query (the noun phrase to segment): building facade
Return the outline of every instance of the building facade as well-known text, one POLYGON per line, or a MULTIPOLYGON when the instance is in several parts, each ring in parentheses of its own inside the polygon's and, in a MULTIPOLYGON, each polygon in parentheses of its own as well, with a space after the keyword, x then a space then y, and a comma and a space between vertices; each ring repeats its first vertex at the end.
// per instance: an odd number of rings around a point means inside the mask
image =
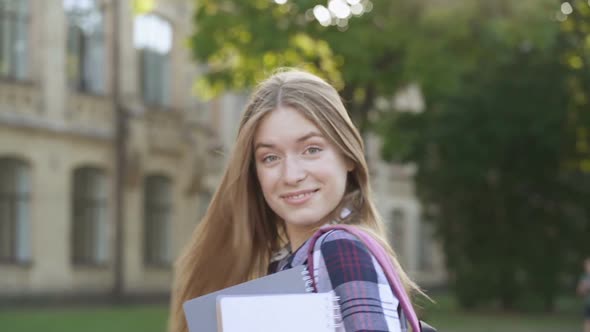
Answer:
MULTIPOLYGON (((200 70, 191 61, 185 41, 191 33, 192 1, 154 1, 155 6, 146 12, 135 13, 131 1, 89 0, 0 0, 0 297, 7 299, 43 296, 99 296, 109 294, 115 282, 115 188, 116 160, 115 137, 117 121, 113 86, 118 86, 118 93, 128 124, 126 153, 127 169, 124 177, 123 285, 124 292, 129 295, 168 294, 172 280, 172 263, 198 222, 218 182, 224 160, 223 153, 229 151, 239 116, 245 102, 244 96, 231 94, 209 103, 198 102, 191 88, 200 70), (113 7, 118 2, 120 15, 116 23, 113 7)), ((377 197, 392 197, 381 201, 379 206, 386 219, 400 220, 399 235, 404 241, 402 253, 412 274, 432 276, 442 268, 439 263, 419 263, 439 251, 433 246, 423 249, 420 235, 419 207, 410 188, 411 176, 399 178, 386 172, 396 169, 375 159, 377 197), (380 180, 383 175, 394 186, 390 187, 380 180)))
POLYGON ((184 44, 191 30, 191 9, 189 3, 164 1, 147 13, 133 13, 132 1, 84 0, 0 0, 0 190, 0 295, 17 297, 33 295, 103 294, 109 292, 114 282, 115 201, 115 105, 113 97, 113 79, 118 78, 121 101, 128 120, 127 169, 124 186, 125 208, 124 213, 123 286, 126 293, 167 293, 172 279, 171 264, 194 227, 203 208, 203 193, 212 192, 214 184, 203 175, 211 173, 210 158, 203 158, 208 152, 210 129, 202 121, 209 118, 206 107, 195 99, 191 90, 197 71, 184 44), (119 30, 113 31, 114 3, 120 3, 119 30), (118 53, 113 55, 115 32, 119 40, 118 53), (115 56, 120 64, 118 71, 113 67, 115 56))

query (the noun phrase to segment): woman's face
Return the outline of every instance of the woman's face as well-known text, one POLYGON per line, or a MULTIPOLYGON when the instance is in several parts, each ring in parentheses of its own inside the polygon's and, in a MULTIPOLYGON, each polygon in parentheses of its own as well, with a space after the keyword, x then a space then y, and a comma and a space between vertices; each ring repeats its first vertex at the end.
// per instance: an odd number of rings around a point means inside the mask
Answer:
POLYGON ((259 125, 254 140, 254 154, 257 176, 266 202, 277 215, 284 220, 288 232, 307 232, 326 222, 325 217, 334 210, 343 197, 346 187, 347 175, 354 167, 352 161, 347 161, 335 146, 322 134, 318 127, 294 109, 286 107, 278 109, 266 115, 259 125))

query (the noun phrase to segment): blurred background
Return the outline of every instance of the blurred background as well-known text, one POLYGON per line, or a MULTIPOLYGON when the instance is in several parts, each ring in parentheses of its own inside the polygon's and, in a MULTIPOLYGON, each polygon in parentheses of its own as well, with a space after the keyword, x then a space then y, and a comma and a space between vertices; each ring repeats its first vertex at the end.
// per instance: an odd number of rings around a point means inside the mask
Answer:
POLYGON ((252 87, 279 66, 296 66, 316 73, 336 86, 364 137, 377 205, 387 224, 391 242, 408 272, 437 302, 419 301, 423 318, 442 331, 581 331, 583 300, 574 294, 584 258, 590 255, 590 0, 328 0, 0 0, 0 331, 165 331, 173 262, 206 209, 234 140, 239 117, 252 87))

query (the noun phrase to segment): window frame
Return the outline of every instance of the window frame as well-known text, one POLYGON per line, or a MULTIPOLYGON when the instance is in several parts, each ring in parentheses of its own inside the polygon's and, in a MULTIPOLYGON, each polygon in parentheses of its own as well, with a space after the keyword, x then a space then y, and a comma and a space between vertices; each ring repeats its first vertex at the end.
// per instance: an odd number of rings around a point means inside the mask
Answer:
POLYGON ((21 82, 29 80, 30 72, 30 39, 32 4, 31 0, 11 0, 19 4, 26 9, 21 12, 18 10, 9 10, 3 6, 0 0, 0 80, 7 81, 21 82), (24 54, 19 54, 17 47, 13 44, 19 41, 18 38, 19 31, 24 34, 22 41, 23 42, 24 54), (10 36, 8 41, 4 41, 2 28, 6 21, 9 28, 8 33, 10 36), (5 54, 7 54, 8 64, 6 73, 3 72, 1 64, 5 54), (5 45, 10 49, 4 50, 5 45), (19 66, 23 66, 20 70, 19 74, 19 66))
POLYGON ((167 109, 172 108, 172 87, 173 65, 173 55, 175 47, 175 27, 171 20, 159 13, 155 12, 145 13, 134 18, 134 34, 136 34, 139 29, 136 25, 138 19, 152 17, 167 25, 170 30, 170 45, 167 52, 158 52, 154 46, 138 46, 138 40, 143 38, 134 35, 134 47, 137 54, 139 92, 142 102, 147 106, 152 108, 167 109), (154 71, 156 66, 146 63, 150 54, 153 60, 159 57, 161 61, 158 65, 158 70, 154 71), (152 69, 151 74, 146 68, 152 69), (150 90, 158 91, 156 93, 150 92, 150 90), (155 84, 156 88, 152 89, 155 84))
MULTIPOLYGON (((29 164, 21 159, 9 157, 0 157, 0 172, 7 173, 11 173, 10 178, 14 180, 7 185, 9 192, 3 192, 3 184, 0 182, 0 207, 5 201, 10 215, 6 220, 8 232, 6 241, 10 244, 6 248, 7 253, 3 253, 4 249, 0 247, 0 263, 4 264, 19 265, 30 265, 32 260, 31 251, 30 231, 31 219, 31 170, 29 164), (24 175, 23 186, 22 191, 19 190, 18 177, 18 168, 20 168, 24 175), (19 209, 19 203, 22 203, 25 210, 24 216, 17 216, 19 209)), ((0 217, 0 223, 4 223, 4 219, 0 217)), ((4 227, 0 224, 0 228, 4 227)))
POLYGON ((71 200, 71 231, 70 242, 71 246, 70 255, 70 260, 73 266, 104 267, 108 265, 109 258, 108 251, 108 241, 106 237, 106 231, 108 220, 108 183, 105 171, 97 167, 84 166, 76 168, 72 173, 71 200), (91 190, 87 188, 80 193, 78 189, 80 187, 78 181, 85 185, 92 184, 91 190))
MULTIPOLYGON (((102 0, 89 0, 93 2, 92 10, 81 15, 88 15, 95 12, 100 18, 100 26, 97 31, 91 33, 85 32, 81 25, 74 20, 83 18, 77 17, 75 13, 69 11, 64 7, 66 22, 66 65, 67 69, 66 76, 68 87, 74 91, 86 94, 101 96, 107 94, 107 78, 105 74, 107 69, 106 20, 106 11, 102 0), (92 54, 92 46, 97 44, 100 51, 100 60, 98 74, 103 76, 97 76, 97 72, 93 72, 90 68, 96 67, 95 60, 92 54), (75 71, 70 75, 70 70, 75 71), (75 68, 69 68, 72 64, 75 68), (73 48, 71 43, 75 43, 73 48), (75 37, 72 35, 75 31, 75 37)), ((80 1, 78 0, 63 0, 66 1, 80 1)))
POLYGON ((173 183, 170 177, 163 175, 149 175, 144 178, 143 187, 143 224, 144 228, 143 247, 143 262, 146 267, 165 268, 171 267, 172 263, 172 256, 171 252, 172 238, 173 197, 173 183), (161 195, 167 196, 163 199, 161 195), (152 243, 157 239, 156 244, 152 243))

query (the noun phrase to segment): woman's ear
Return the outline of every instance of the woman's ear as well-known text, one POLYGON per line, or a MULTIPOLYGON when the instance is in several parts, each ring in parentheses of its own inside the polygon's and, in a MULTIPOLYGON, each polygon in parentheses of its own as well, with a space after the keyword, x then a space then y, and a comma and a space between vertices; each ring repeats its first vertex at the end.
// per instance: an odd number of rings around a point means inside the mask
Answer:
POLYGON ((355 164, 353 160, 347 158, 346 161, 346 168, 348 172, 350 172, 354 170, 355 168, 355 164))

